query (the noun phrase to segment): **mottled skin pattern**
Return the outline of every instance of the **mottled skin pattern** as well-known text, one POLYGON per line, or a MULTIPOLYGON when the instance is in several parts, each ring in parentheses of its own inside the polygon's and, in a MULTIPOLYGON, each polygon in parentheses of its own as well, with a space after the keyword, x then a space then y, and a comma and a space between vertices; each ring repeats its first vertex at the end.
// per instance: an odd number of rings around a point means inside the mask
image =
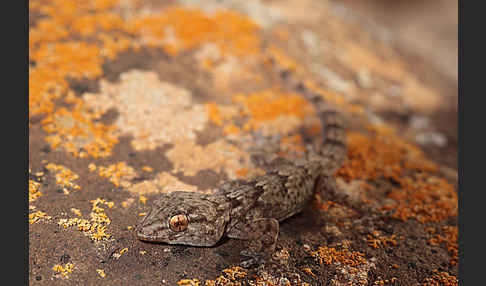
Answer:
POLYGON ((289 71, 282 71, 281 76, 316 106, 323 124, 324 141, 319 151, 311 151, 303 158, 293 161, 281 158, 274 160, 270 165, 274 167, 264 175, 248 181, 240 180, 230 181, 221 185, 216 193, 212 195, 178 191, 163 195, 153 203, 152 209, 139 225, 137 235, 140 240, 197 246, 213 246, 224 236, 249 241, 249 247, 241 254, 252 258, 242 264, 246 266, 261 261, 274 251, 279 231, 279 222, 299 213, 312 198, 319 178, 322 190, 334 188, 333 174, 341 165, 346 153, 344 120, 338 112, 326 109, 321 96, 314 95, 297 82, 293 85, 289 71), (175 231, 171 229, 169 220, 179 214, 186 215, 188 223, 184 231, 175 231))

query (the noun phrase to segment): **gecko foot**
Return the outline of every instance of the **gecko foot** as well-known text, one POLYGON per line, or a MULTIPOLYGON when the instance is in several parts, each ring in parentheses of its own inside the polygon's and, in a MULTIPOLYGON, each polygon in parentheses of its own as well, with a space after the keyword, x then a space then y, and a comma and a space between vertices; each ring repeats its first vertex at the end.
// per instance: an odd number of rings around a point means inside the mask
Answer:
POLYGON ((248 267, 254 264, 260 264, 266 260, 274 252, 277 240, 279 229, 279 225, 278 220, 271 218, 263 218, 255 220, 248 225, 248 241, 249 239, 248 248, 245 250, 241 251, 241 255, 248 257, 252 257, 250 259, 242 262, 243 267, 247 266, 248 267))
POLYGON ((335 197, 339 195, 337 184, 335 178, 332 176, 320 176, 317 185, 317 193, 318 193, 321 200, 322 201, 330 200, 335 197))

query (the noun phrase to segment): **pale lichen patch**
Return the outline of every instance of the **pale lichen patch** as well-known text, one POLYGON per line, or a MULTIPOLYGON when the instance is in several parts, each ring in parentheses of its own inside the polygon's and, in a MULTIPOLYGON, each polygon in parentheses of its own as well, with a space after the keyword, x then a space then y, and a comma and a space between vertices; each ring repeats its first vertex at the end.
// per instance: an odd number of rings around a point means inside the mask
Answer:
MULTIPOLYGON (((149 194, 164 193, 168 193, 172 191, 178 190, 191 191, 198 191, 198 188, 196 186, 184 183, 174 176, 169 173, 165 172, 161 172, 156 175, 154 179, 150 180, 145 180, 139 183, 134 184, 127 189, 132 194, 141 196, 149 194)), ((133 202, 133 198, 132 200, 128 200, 122 203, 127 207, 133 202)), ((203 189, 199 191, 204 191, 203 189)))
POLYGON ((228 144, 223 140, 218 140, 205 146, 196 145, 193 141, 180 142, 167 152, 166 155, 174 164, 174 172, 181 172, 186 176, 194 176, 200 171, 208 169, 218 172, 225 172, 230 179, 238 178, 238 171, 245 167, 248 168, 253 169, 250 159, 249 154, 239 149, 233 145, 228 144))
POLYGON ((120 75, 120 82, 114 84, 102 80, 100 84, 100 93, 96 94, 86 93, 83 98, 88 106, 100 112, 105 112, 111 108, 116 108, 119 115, 114 123, 121 133, 133 136, 132 146, 136 150, 154 149, 165 144, 196 139, 196 131, 202 131, 208 120, 206 109, 203 105, 195 104, 189 91, 165 82, 160 81, 156 73, 133 70, 120 75))

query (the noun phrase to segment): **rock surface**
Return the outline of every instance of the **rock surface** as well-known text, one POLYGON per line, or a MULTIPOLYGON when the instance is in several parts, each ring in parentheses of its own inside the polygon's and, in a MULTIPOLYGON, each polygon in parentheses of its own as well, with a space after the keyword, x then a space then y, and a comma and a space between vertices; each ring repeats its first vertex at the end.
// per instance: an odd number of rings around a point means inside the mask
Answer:
POLYGON ((422 59, 403 55, 376 31, 342 15, 342 6, 334 1, 287 0, 275 1, 91 1, 31 0, 30 5, 29 130, 29 239, 29 283, 36 285, 457 285, 458 260, 457 193, 457 117, 455 109, 457 83, 440 76, 434 65, 424 65, 422 59), (315 109, 297 90, 288 87, 281 69, 290 71, 296 79, 349 117, 348 158, 336 175, 339 192, 316 198, 306 211, 282 223, 276 251, 271 262, 256 268, 243 269, 238 266, 246 242, 227 239, 211 249, 140 242, 134 235, 134 229, 158 194, 179 190, 210 193, 225 180, 250 178, 265 172, 265 162, 277 157, 296 158, 304 155, 310 145, 318 145, 321 132, 315 109), (440 144, 416 145, 421 134, 440 134, 440 144), (423 74, 438 74, 424 79, 423 74))

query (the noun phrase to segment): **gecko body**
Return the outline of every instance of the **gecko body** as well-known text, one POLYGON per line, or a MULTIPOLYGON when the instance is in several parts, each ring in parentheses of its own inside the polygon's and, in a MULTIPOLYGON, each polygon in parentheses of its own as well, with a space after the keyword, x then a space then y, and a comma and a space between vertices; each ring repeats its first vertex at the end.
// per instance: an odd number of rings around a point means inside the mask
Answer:
POLYGON ((321 96, 310 93, 304 86, 297 84, 296 88, 317 106, 319 116, 322 122, 324 139, 320 151, 311 151, 303 158, 291 161, 283 158, 276 159, 271 163, 273 167, 264 175, 248 180, 235 180, 224 183, 212 194, 178 191, 163 195, 153 202, 152 210, 142 219, 137 229, 137 236, 140 240, 207 247, 215 245, 223 236, 250 241, 248 247, 242 254, 254 258, 266 257, 274 251, 278 235, 280 222, 302 211, 312 198, 319 178, 329 189, 333 184, 333 174, 341 165, 346 153, 344 120, 341 114, 333 110, 324 110, 321 96))

